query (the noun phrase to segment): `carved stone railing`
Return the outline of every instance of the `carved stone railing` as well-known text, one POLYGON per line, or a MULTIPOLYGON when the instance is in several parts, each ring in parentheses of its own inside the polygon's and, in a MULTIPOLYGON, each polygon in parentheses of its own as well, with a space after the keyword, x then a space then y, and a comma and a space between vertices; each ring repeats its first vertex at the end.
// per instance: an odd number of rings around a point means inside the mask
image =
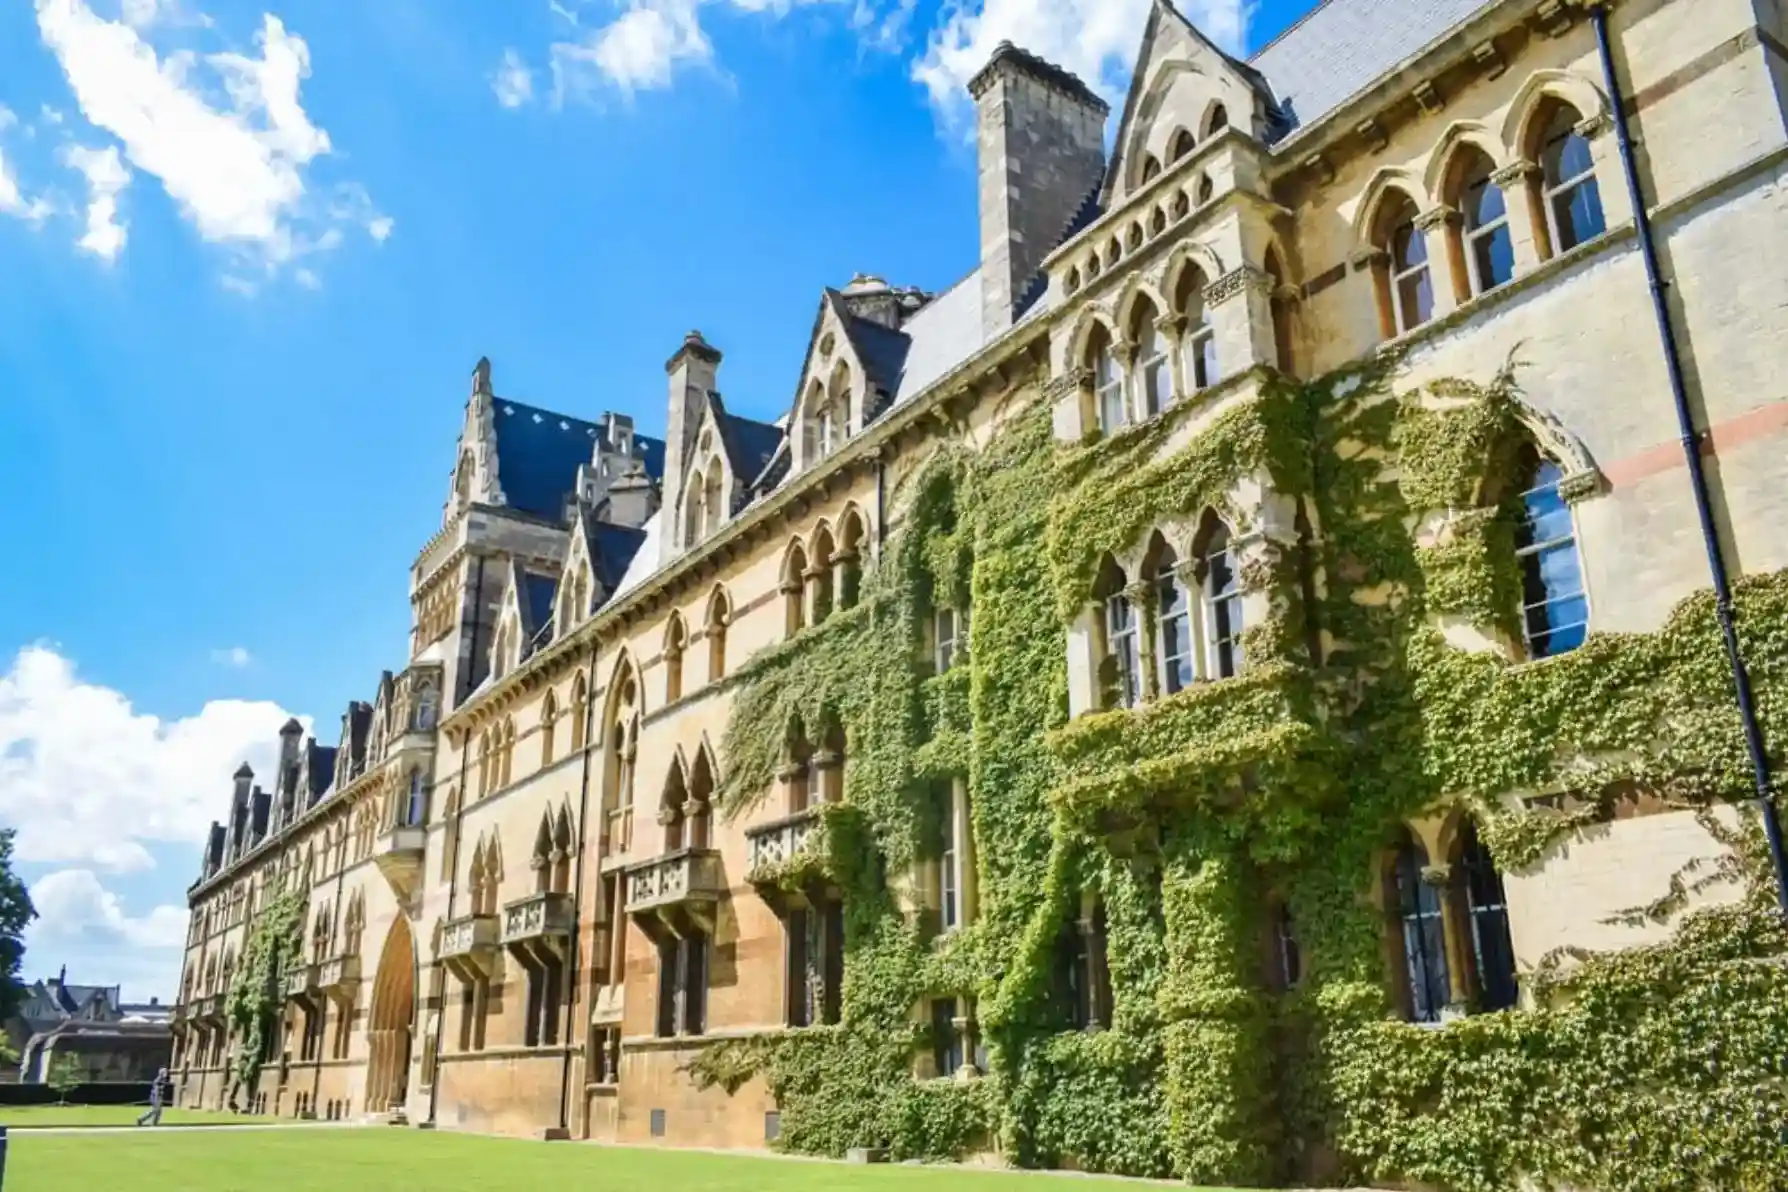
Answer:
POLYGON ((506 946, 523 941, 548 937, 561 939, 569 936, 572 927, 573 907, 570 895, 561 893, 541 893, 509 903, 505 906, 502 927, 502 940, 506 946))
POLYGON ((326 959, 317 965, 317 987, 323 992, 338 999, 351 998, 359 982, 361 974, 361 962, 358 954, 345 954, 326 959))
POLYGON ((439 953, 440 959, 457 975, 467 980, 477 975, 488 975, 495 955, 497 939, 497 921, 493 915, 469 915, 450 921, 443 925, 439 953))
POLYGON ((778 868, 802 853, 817 834, 819 825, 817 808, 810 808, 773 822, 748 828, 745 833, 749 848, 751 881, 778 868))
POLYGON ((305 996, 318 988, 318 971, 315 965, 302 963, 288 969, 285 980, 287 998, 297 998, 305 996))
POLYGON ((214 994, 198 999, 195 1005, 194 1017, 203 1020, 221 1020, 223 1016, 225 997, 221 994, 214 994))
POLYGON ((627 910, 650 936, 662 939, 666 933, 680 936, 692 925, 711 932, 715 907, 726 888, 720 855, 712 850, 684 849, 633 865, 626 871, 627 910))

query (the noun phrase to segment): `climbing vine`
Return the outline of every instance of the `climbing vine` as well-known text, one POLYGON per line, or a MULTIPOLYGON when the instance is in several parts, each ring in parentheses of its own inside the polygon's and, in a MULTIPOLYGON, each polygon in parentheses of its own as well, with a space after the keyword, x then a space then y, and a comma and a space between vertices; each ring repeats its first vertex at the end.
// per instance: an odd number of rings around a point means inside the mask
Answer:
POLYGON ((233 1072, 237 1088, 253 1090, 279 1024, 285 998, 282 984, 289 967, 301 961, 303 920, 306 906, 302 891, 293 887, 274 894, 254 915, 238 967, 226 996, 225 1016, 238 1043, 233 1072))
MULTIPOLYGON (((1652 634, 1597 633, 1575 652, 1534 665, 1510 661, 1520 587, 1513 552, 1524 432, 1517 370, 1398 393, 1393 355, 1305 384, 1267 375, 1108 439, 1058 447, 1040 405, 1010 417, 981 452, 944 447, 895 495, 896 522, 856 603, 742 667, 726 742, 725 809, 740 815, 775 791, 792 723, 813 740, 835 725, 848 744, 843 806, 827 807, 804 852, 753 878, 764 889, 832 885, 845 899, 847 956, 840 1023, 713 1044, 693 1065, 698 1079, 731 1090, 762 1078, 782 1108, 782 1146, 813 1154, 885 1146, 893 1157, 945 1157, 998 1148, 1013 1162, 1230 1184, 1358 1178, 1492 1192, 1535 1180, 1608 1191, 1780 1188, 1788 1092, 1788 940, 1770 908, 1754 822, 1741 809, 1749 778, 1710 596, 1691 596, 1652 634), (1531 872, 1602 823, 1640 806, 1688 809, 1729 852, 1724 860, 1665 876, 1666 894, 1622 919, 1667 924, 1666 942, 1605 954, 1555 954, 1524 976, 1528 1006, 1423 1029, 1394 1017, 1377 881, 1382 851, 1401 823, 1441 808, 1469 813, 1505 873, 1531 872), (1144 704, 1068 719, 1066 642, 1105 555, 1133 552, 1153 527, 1209 513, 1257 540, 1242 579, 1270 611, 1245 631, 1245 673, 1144 704), (979 912, 971 926, 942 934, 912 877, 939 854, 943 794, 956 779, 969 791, 979 912), (1111 989, 1101 1030, 1070 1030, 1060 982, 1060 940, 1096 906, 1111 989), (969 1006, 988 1061, 978 1080, 919 1080, 934 997, 969 1006), (973 608, 970 665, 931 675, 924 628, 936 607, 973 608), (1304 976, 1288 991, 1269 978, 1268 945, 1279 905, 1295 926, 1304 976), (1722 883, 1742 896, 1699 906, 1693 896, 1722 883)), ((1788 737, 1788 573, 1739 585, 1739 629, 1772 744, 1788 737)))

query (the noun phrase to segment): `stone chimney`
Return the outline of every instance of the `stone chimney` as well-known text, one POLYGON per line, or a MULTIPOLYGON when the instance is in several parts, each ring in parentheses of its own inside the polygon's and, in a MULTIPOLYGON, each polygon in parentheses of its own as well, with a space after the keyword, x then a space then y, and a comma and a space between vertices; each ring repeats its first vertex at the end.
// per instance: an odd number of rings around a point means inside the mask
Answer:
POLYGON ((977 130, 983 336, 991 339, 1011 326, 1025 288, 1101 179, 1105 168, 1104 127, 1109 105, 1076 76, 1004 41, 968 86, 977 106, 977 130))
POLYGON ((662 490, 660 560, 666 561, 679 553, 681 548, 676 523, 684 472, 692 452, 708 394, 715 390, 722 353, 705 340, 699 331, 690 331, 679 350, 666 363, 669 398, 662 490))

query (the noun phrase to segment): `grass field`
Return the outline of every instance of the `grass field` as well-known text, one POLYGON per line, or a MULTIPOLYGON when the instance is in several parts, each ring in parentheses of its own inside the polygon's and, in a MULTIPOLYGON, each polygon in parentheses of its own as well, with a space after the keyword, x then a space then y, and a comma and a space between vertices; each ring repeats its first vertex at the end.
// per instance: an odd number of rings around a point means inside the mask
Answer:
MULTIPOLYGON (((139 1106, 56 1106, 0 1107, 0 1124, 10 1128, 112 1126, 132 1126, 147 1107, 139 1106)), ((164 1112, 162 1120, 165 1125, 207 1125, 211 1124, 264 1123, 265 1118, 246 1118, 230 1113, 169 1109, 164 1112)))
POLYGON ((335 1192, 364 1189, 380 1192, 554 1192, 569 1188, 585 1192, 889 1192, 1028 1192, 1038 1189, 1117 1189, 1124 1182, 893 1166, 855 1167, 744 1156, 607 1148, 567 1143, 544 1143, 374 1127, 246 1131, 207 1130, 77 1135, 15 1135, 9 1143, 4 1192, 65 1192, 69 1189, 118 1189, 122 1192, 335 1192))

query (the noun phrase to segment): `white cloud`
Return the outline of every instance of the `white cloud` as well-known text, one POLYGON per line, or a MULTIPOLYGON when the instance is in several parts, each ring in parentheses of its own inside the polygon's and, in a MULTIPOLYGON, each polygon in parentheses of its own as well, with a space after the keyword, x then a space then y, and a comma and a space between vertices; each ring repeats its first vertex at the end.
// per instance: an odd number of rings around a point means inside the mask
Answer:
MULTIPOLYGON (((308 45, 272 14, 265 14, 256 39, 257 55, 223 52, 199 57, 186 50, 160 56, 139 27, 100 17, 82 0, 35 0, 39 31, 59 63, 86 120, 119 139, 132 166, 156 178, 205 240, 227 245, 273 272, 284 263, 325 248, 340 216, 337 205, 315 202, 307 189, 307 173, 314 161, 333 150, 328 134, 311 121, 300 101, 301 82, 311 73, 308 45)), ((142 7, 135 15, 157 21, 177 8, 165 4, 142 7)), ((360 227, 369 227, 378 217, 368 201, 354 213, 360 227)))
POLYGON ((116 873, 154 867, 146 844, 176 844, 198 855, 209 823, 226 812, 232 772, 245 760, 266 780, 275 772, 279 729, 290 715, 271 701, 213 700, 189 717, 169 721, 136 710, 121 692, 80 680, 72 663, 46 645, 24 648, 0 679, 0 822, 18 828, 17 857, 26 862, 85 866, 116 873))
POLYGON ((526 105, 533 99, 533 74, 517 50, 510 48, 504 51, 502 61, 492 80, 493 91, 500 106, 510 110, 526 105))
POLYGON ((131 175, 121 160, 117 149, 111 145, 99 150, 70 144, 63 149, 62 156, 66 164, 83 174, 88 184, 89 199, 86 211, 86 229, 77 246, 109 262, 115 260, 127 241, 127 229, 119 217, 119 196, 129 183, 131 175))
MULTIPOLYGON (((1153 0, 985 0, 981 3, 958 2, 946 7, 941 23, 933 30, 925 54, 913 65, 913 78, 927 89, 934 108, 949 126, 963 126, 969 107, 968 82, 984 67, 1001 40, 1006 40, 1070 71, 1115 102, 1122 96, 1153 0)), ((1230 52, 1241 52, 1255 0, 1182 0, 1178 7, 1203 34, 1230 52)))
POLYGON ((253 658, 249 650, 241 646, 236 646, 225 649, 216 649, 211 652, 211 658, 214 663, 225 666, 236 668, 244 668, 252 664, 253 658))
MULTIPOLYGON (((54 206, 41 196, 28 197, 23 190, 13 166, 8 159, 3 146, 0 146, 0 214, 18 218, 34 224, 41 224, 54 210, 54 206)), ((4 104, 0 104, 0 133, 4 133, 18 123, 17 115, 4 104)))
POLYGON ((183 907, 163 904, 136 918, 127 913, 117 895, 106 887, 91 869, 63 869, 46 874, 29 887, 38 918, 24 933, 30 973, 67 967, 71 982, 122 985, 124 1000, 138 1001, 153 997, 171 999, 176 991, 189 914, 183 907))

